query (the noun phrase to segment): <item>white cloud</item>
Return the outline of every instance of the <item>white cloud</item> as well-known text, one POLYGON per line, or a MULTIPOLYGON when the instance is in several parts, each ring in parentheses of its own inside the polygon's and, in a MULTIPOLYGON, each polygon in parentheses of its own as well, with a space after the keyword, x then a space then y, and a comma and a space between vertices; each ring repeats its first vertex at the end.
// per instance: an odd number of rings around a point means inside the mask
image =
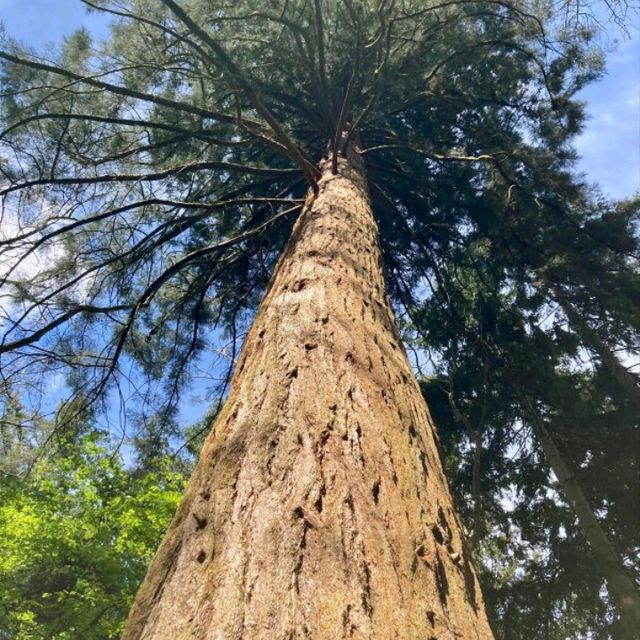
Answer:
MULTIPOLYGON (((27 240, 11 245, 0 246, 0 277, 5 276, 12 268, 11 280, 33 280, 56 260, 62 256, 62 247, 58 244, 46 244, 22 258, 32 243, 37 240, 40 235, 37 231, 27 240)), ((0 241, 10 240, 31 232, 37 228, 33 225, 22 224, 16 214, 11 212, 5 212, 0 227, 0 241)))
MULTIPOLYGON (((66 280, 57 278, 48 273, 53 266, 65 256, 65 249, 59 237, 55 237, 34 249, 34 244, 43 237, 44 229, 48 233, 65 222, 57 216, 58 209, 45 201, 39 203, 39 214, 37 218, 37 225, 22 222, 19 215, 13 210, 6 207, 0 219, 0 241, 15 240, 12 244, 0 244, 0 327, 10 328, 17 318, 27 313, 21 325, 37 324, 43 321, 47 313, 54 310, 50 305, 56 301, 53 297, 45 307, 20 299, 16 283, 28 288, 30 299, 41 299, 53 292, 63 284, 66 280)), ((86 302, 94 275, 81 279, 65 290, 66 295, 78 302, 86 302)))

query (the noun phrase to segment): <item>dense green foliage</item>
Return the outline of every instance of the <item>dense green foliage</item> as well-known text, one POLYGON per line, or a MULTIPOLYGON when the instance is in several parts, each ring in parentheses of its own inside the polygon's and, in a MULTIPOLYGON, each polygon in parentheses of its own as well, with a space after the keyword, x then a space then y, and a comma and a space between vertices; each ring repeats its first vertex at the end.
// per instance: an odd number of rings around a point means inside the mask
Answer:
MULTIPOLYGON (((543 455, 539 434, 548 431, 618 559, 615 569, 638 583, 640 388, 632 365, 640 350, 639 201, 607 202, 575 175, 572 142, 585 120, 576 93, 603 70, 593 30, 557 14, 555 2, 328 1, 97 0, 85 3, 115 20, 109 40, 96 44, 81 30, 43 61, 9 40, 3 44, 0 185, 6 225, 0 238, 3 297, 0 354, 4 389, 2 429, 22 434, 38 417, 51 375, 64 374, 68 389, 97 410, 100 398, 121 396, 136 426, 136 460, 152 475, 131 475, 97 448, 92 435, 78 439, 68 454, 40 461, 27 484, 6 483, 11 512, 33 511, 64 514, 68 525, 70 548, 87 550, 79 543, 103 516, 114 528, 125 512, 118 495, 140 496, 139 522, 150 516, 143 498, 155 484, 174 483, 153 467, 160 454, 186 435, 175 415, 186 385, 207 372, 224 398, 237 349, 308 189, 314 189, 318 161, 342 153, 341 140, 355 141, 361 150, 380 232, 389 289, 409 346, 424 365, 423 387, 436 418, 461 513, 484 572, 484 586, 499 635, 506 640, 629 637, 601 562, 543 455), (102 496, 108 474, 117 490, 102 496), (38 488, 46 476, 53 489, 38 488), (66 466, 75 455, 78 472, 66 466), (64 481, 75 488, 63 496, 64 481)), ((110 556, 88 593, 105 606, 104 625, 131 594, 110 592, 109 577, 118 565, 122 583, 133 584, 152 542, 151 537, 110 556)), ((28 558, 9 556, 17 590, 42 568, 28 558)), ((34 625, 42 624, 52 597, 33 605, 34 625)), ((187 437, 201 438, 203 428, 193 428, 187 437)))
POLYGON ((56 438, 55 452, 39 459, 26 480, 10 476, 0 477, 0 635, 3 640, 103 640, 119 637, 131 601, 144 575, 147 566, 175 510, 185 479, 180 473, 170 471, 166 461, 155 470, 135 473, 125 467, 118 454, 104 447, 94 432, 82 435, 56 438))

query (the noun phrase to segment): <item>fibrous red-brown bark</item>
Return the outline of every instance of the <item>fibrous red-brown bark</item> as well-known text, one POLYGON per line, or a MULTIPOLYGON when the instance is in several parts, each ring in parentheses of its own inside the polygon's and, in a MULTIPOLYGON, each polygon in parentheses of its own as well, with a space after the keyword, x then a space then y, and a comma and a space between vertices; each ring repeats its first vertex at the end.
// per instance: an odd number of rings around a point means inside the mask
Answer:
POLYGON ((123 640, 291 640, 295 639, 428 640, 488 640, 492 638, 476 576, 467 555, 438 452, 431 420, 401 344, 385 289, 378 233, 357 159, 340 161, 337 176, 325 165, 317 194, 311 199, 298 221, 243 348, 227 403, 213 427, 182 502, 132 608, 123 640))

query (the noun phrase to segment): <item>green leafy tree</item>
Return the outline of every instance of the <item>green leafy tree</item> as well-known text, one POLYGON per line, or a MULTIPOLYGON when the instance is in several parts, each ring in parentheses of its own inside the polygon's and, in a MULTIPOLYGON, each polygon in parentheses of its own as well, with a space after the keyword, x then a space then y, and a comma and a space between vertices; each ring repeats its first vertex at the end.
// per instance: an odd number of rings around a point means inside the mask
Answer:
POLYGON ((82 433, 76 437, 56 436, 56 452, 38 459, 26 481, 4 475, 0 480, 0 536, 2 543, 0 566, 0 637, 9 640, 76 640, 80 638, 103 640, 120 636, 128 608, 143 576, 148 562, 175 509, 183 488, 183 475, 171 471, 167 460, 161 469, 138 476, 126 469, 118 454, 105 448, 94 433, 82 433))

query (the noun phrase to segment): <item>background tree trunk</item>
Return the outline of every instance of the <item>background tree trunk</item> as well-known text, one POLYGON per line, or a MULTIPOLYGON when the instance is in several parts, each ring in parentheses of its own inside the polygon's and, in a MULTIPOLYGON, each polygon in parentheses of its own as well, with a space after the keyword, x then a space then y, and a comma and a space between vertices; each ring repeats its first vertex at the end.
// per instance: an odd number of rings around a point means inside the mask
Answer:
POLYGON ((292 640, 387 639, 487 640, 492 638, 476 576, 465 548, 440 458, 430 417, 400 341, 385 289, 377 227, 371 210, 359 158, 352 150, 333 176, 329 161, 323 163, 318 195, 313 196, 295 226, 239 359, 230 395, 209 436, 183 500, 132 608, 124 639, 292 640))
POLYGON ((528 397, 522 396, 523 406, 533 428, 533 432, 543 451, 546 459, 557 478, 560 489, 577 517, 581 529, 593 552, 593 558, 598 570, 606 580, 612 597, 620 615, 620 620, 628 635, 629 640, 640 637, 640 595, 632 580, 627 574, 621 559, 609 540, 581 488, 557 447, 543 419, 528 397))

